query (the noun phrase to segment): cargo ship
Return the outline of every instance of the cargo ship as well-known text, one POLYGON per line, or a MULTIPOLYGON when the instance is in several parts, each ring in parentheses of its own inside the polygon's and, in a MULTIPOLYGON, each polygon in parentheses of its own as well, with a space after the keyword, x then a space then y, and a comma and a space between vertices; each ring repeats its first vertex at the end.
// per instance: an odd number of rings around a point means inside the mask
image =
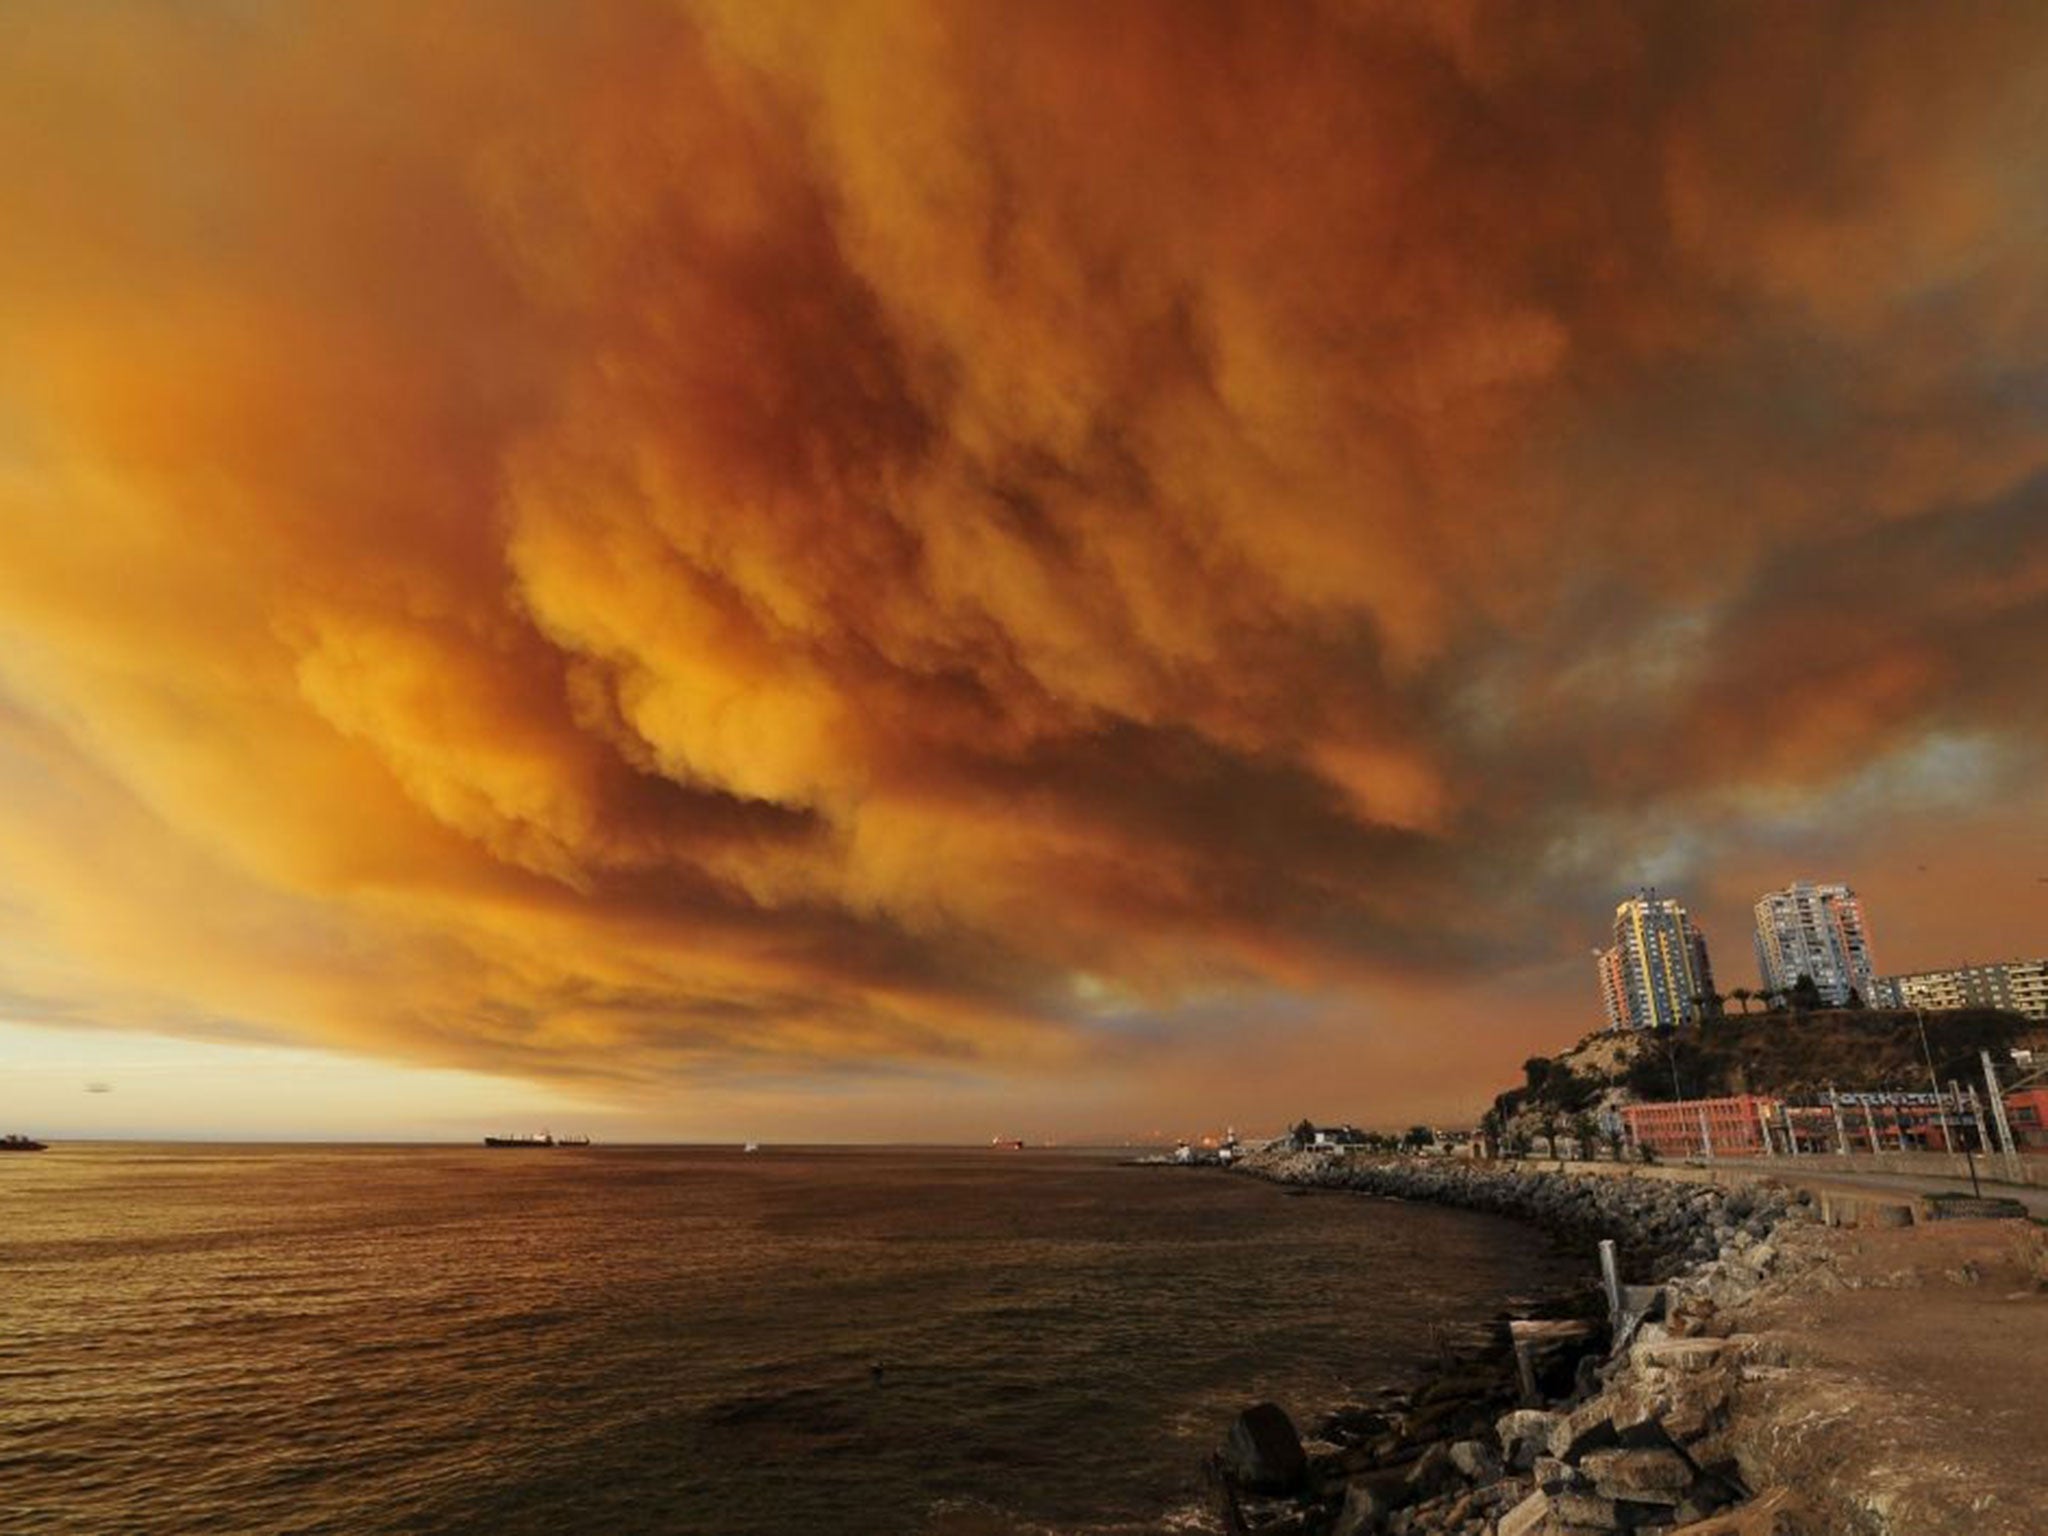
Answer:
POLYGON ((46 1144, 28 1137, 16 1134, 0 1135, 0 1152, 39 1152, 47 1149, 46 1144))
POLYGON ((589 1136, 554 1138, 550 1132, 543 1131, 537 1134, 516 1134, 500 1136, 484 1136, 483 1143, 487 1148, 529 1148, 586 1147, 591 1144, 589 1136))

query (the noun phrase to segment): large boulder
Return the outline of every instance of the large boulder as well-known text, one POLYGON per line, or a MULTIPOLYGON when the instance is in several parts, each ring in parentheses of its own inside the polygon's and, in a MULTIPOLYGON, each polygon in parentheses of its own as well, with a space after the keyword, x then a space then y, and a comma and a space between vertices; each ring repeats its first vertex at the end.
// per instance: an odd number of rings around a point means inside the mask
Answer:
POLYGON ((1635 1345, 1632 1351, 1633 1363, 1640 1368, 1647 1366, 1675 1372, 1697 1372, 1711 1369, 1739 1347, 1733 1340, 1709 1336, 1647 1339, 1635 1345))
POLYGON ((1503 1470, 1501 1458, 1488 1443, 1474 1439, 1457 1441, 1449 1447, 1448 1456, 1453 1467, 1467 1481, 1480 1484, 1490 1484, 1500 1477, 1503 1470))
POLYGON ((1790 1490, 1783 1487, 1766 1490, 1750 1503, 1695 1523, 1682 1524, 1670 1536, 1794 1536, 1798 1532, 1813 1529, 1804 1516, 1803 1506, 1790 1490))
POLYGON ((1496 1527, 1497 1536, 1538 1536, 1551 1522, 1554 1507, 1551 1498, 1540 1490, 1532 1493, 1501 1516, 1496 1527))
POLYGON ((1592 1481, 1596 1494, 1609 1499, 1647 1502, 1673 1506, 1680 1502, 1698 1474, 1689 1459, 1676 1450, 1656 1448, 1637 1449, 1617 1448, 1588 1451, 1580 1460, 1580 1470, 1592 1481))
POLYGON ((1615 1501, 1594 1494, 1566 1492, 1553 1496, 1553 1510, 1557 1522, 1565 1525, 1603 1531, 1622 1530, 1622 1521, 1615 1501))
POLYGON ((1222 1449, 1224 1466, 1239 1486, 1257 1493, 1284 1494, 1297 1490, 1307 1475, 1307 1460, 1298 1432, 1286 1413, 1272 1402, 1261 1402, 1239 1413, 1231 1424, 1222 1449))
POLYGON ((1390 1505, 1385 1497, 1365 1483, 1353 1483, 1347 1487, 1345 1498, 1335 1524, 1331 1527, 1330 1536, 1377 1536, 1385 1527, 1390 1505))
POLYGON ((1619 1444, 1619 1437, 1612 1422, 1613 1404, 1608 1398, 1595 1398, 1563 1416, 1553 1425, 1548 1446, 1549 1455, 1559 1460, 1576 1461, 1587 1451, 1619 1444))
POLYGON ((1517 1409, 1501 1415, 1495 1426, 1503 1455, 1510 1467, 1516 1470, 1529 1470, 1537 1456, 1547 1452, 1550 1436, 1558 1421, 1557 1415, 1538 1409, 1517 1409))
POLYGON ((1436 1498, 1449 1491, 1459 1483, 1459 1471, 1453 1460, 1451 1452, 1441 1443, 1430 1445, 1413 1465, 1408 1475, 1407 1484, 1412 1497, 1419 1502, 1436 1498))

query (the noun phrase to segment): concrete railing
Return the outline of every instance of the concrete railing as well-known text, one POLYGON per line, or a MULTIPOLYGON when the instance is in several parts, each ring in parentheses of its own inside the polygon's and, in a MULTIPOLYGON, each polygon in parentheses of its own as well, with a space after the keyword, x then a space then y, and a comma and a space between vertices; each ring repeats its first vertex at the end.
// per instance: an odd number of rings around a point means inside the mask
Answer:
MULTIPOLYGON (((1653 1165, 1571 1161, 1561 1165, 1544 1158, 1530 1158, 1520 1165, 1533 1169, 1565 1169, 1577 1173, 1654 1173, 1659 1169, 1723 1169, 1733 1173, 1768 1173, 1789 1178, 1825 1179, 1830 1173, 1880 1174, 1929 1179, 1969 1180, 1970 1170, 1964 1154, 1910 1151, 1873 1154, 1867 1152, 1803 1154, 1797 1157, 1730 1156, 1711 1159, 1668 1157, 1653 1165)), ((1975 1154, 1976 1177, 1984 1186, 1999 1185, 2048 1188, 2048 1158, 2021 1153, 2016 1159, 2018 1178, 2012 1177, 2002 1152, 1975 1154)))
MULTIPOLYGON (((1868 1173, 1967 1180, 1971 1172, 1964 1154, 1908 1151, 1875 1153, 1862 1152, 1726 1159, 1717 1160, 1733 1165, 1767 1168, 1780 1173, 1802 1173, 1809 1177, 1825 1177, 1827 1172, 1868 1173)), ((1974 1158, 1977 1178, 1984 1184, 2016 1184, 2035 1187, 2048 1186, 2048 1159, 2021 1154, 2010 1163, 2002 1153, 1977 1153, 1974 1158)))

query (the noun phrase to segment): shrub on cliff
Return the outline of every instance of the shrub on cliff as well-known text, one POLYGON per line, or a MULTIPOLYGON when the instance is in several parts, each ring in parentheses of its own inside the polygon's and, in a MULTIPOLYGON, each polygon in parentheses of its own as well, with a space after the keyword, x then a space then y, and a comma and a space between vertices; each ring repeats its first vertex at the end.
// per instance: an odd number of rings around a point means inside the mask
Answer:
POLYGON ((1930 1053, 1938 1079, 1981 1083, 1980 1052, 1988 1050, 1999 1063, 2009 1062, 2011 1047, 2031 1028, 2019 1015, 1988 1008, 1925 1014, 1927 1046, 1923 1053, 1919 1028, 1911 1012, 1866 1009, 1724 1017, 1710 1031, 1678 1030, 1640 1039, 1619 1080, 1634 1098, 1652 1102, 1753 1092, 1803 1099, 1823 1095, 1830 1083, 1842 1089, 1925 1091, 1930 1053))

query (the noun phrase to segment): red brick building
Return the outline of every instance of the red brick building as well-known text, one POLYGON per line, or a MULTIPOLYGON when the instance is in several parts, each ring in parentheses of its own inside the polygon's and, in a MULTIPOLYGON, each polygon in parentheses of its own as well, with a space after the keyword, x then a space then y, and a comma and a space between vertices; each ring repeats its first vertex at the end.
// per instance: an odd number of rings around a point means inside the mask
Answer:
POLYGON ((1622 1110, 1630 1139, 1661 1157, 1756 1156, 1767 1151, 1761 1116, 1768 1116, 1775 1131, 1781 1102, 1773 1098, 1745 1094, 1722 1098, 1627 1105, 1622 1110))
POLYGON ((2006 1116, 2015 1142, 2021 1151, 2048 1152, 2048 1088, 2037 1087, 2006 1094, 2005 1099, 2006 1116))

